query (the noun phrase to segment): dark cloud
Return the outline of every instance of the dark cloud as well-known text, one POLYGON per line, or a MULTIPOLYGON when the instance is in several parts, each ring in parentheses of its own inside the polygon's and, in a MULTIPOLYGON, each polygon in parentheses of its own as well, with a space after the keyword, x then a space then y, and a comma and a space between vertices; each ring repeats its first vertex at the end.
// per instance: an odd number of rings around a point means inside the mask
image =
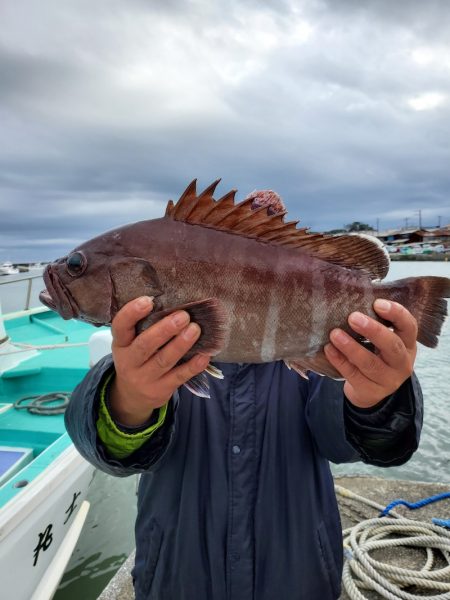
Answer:
POLYGON ((336 228, 355 219, 388 227, 414 221, 420 208, 429 224, 450 221, 449 181, 450 137, 450 9, 446 2, 322 1, 228 2, 226 12, 222 4, 203 1, 154 3, 143 0, 97 2, 44 0, 37 9, 7 0, 1 5, 0 84, 0 260, 42 260, 65 253, 80 241, 130 221, 161 216, 168 198, 176 198, 192 178, 197 177, 201 187, 222 176, 219 194, 238 187, 240 199, 255 188, 273 188, 283 196, 291 216, 316 229, 336 228))

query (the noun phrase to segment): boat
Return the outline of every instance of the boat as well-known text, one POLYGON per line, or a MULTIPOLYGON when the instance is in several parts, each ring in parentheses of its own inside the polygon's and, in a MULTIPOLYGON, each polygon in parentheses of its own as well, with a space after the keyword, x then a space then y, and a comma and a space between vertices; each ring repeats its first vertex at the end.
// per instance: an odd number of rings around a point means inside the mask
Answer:
POLYGON ((28 270, 31 271, 40 271, 44 269, 46 264, 39 262, 28 265, 28 270))
POLYGON ((8 261, 1 263, 0 266, 0 275, 10 275, 17 274, 19 273, 19 269, 15 267, 14 267, 12 263, 8 261))
POLYGON ((95 473, 94 468, 82 458, 72 443, 65 429, 63 411, 71 391, 84 376, 92 363, 89 350, 91 339, 105 334, 88 324, 72 320, 66 322, 56 313, 44 307, 33 308, 1 316, 0 306, 0 579, 2 586, 1 597, 10 600, 49 600, 54 594, 83 527, 89 508, 86 497, 95 473))

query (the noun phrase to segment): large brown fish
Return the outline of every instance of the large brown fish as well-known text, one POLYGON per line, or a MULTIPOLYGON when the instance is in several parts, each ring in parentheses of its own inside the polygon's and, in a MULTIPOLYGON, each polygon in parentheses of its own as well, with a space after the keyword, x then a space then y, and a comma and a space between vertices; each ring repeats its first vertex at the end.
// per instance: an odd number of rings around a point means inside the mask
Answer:
MULTIPOLYGON (((170 200, 164 218, 139 222, 110 231, 87 242, 46 268, 44 275, 47 290, 41 293, 40 300, 66 319, 75 318, 98 325, 109 324, 123 304, 141 295, 154 296, 154 312, 140 324, 140 331, 174 310, 186 309, 202 329, 202 335, 190 354, 200 352, 212 355, 217 361, 257 363, 282 360, 300 372, 310 370, 336 378, 341 377, 326 359, 323 349, 333 328, 340 327, 352 334, 347 323, 347 316, 356 309, 377 319, 372 307, 376 297, 401 302, 418 321, 418 341, 426 346, 435 347, 447 312, 446 298, 450 296, 450 279, 439 277, 416 277, 385 283, 379 282, 388 272, 389 258, 377 240, 353 235, 334 237, 310 233, 284 221, 285 211, 276 215, 265 206, 252 210, 253 196, 238 204, 234 203, 235 190, 216 201, 213 196, 218 180, 198 196, 194 180, 175 204, 170 200)), ((200 395, 207 395, 207 378, 202 376, 188 386, 200 395)))

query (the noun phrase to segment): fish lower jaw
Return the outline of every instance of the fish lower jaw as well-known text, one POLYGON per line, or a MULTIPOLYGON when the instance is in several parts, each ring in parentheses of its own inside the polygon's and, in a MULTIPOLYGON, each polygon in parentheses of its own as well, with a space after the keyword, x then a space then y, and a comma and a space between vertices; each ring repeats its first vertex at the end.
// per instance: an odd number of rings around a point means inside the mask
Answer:
POLYGON ((46 289, 42 291, 41 291, 39 295, 39 298, 40 302, 49 308, 53 310, 56 310, 56 304, 51 296, 47 290, 46 289))

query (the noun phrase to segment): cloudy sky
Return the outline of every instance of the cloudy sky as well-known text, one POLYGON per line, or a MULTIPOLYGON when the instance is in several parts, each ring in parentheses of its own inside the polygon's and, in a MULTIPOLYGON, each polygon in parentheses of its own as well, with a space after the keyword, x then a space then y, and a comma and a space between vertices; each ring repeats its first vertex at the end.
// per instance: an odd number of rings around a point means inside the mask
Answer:
POLYGON ((82 241, 105 230, 133 221, 162 216, 168 198, 176 199, 190 180, 197 177, 201 188, 221 176, 220 194, 237 187, 240 199, 255 188, 272 188, 281 194, 292 218, 316 230, 330 229, 357 220, 384 228, 416 223, 421 209, 423 226, 450 223, 450 4, 445 0, 412 1, 372 0, 239 1, 177 0, 1 0, 0 9, 0 260, 47 260, 60 256, 82 241))

